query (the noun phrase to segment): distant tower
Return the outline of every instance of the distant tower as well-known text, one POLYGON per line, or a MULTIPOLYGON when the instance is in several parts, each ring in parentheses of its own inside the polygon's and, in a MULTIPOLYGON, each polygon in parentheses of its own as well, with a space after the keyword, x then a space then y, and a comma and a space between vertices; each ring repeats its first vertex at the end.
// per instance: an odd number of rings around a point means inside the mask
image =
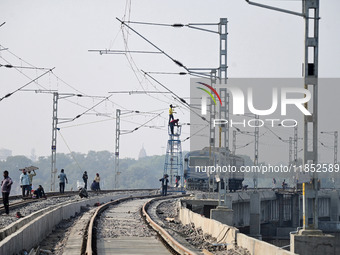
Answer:
POLYGON ((147 157, 146 150, 144 149, 144 145, 143 145, 139 153, 138 159, 144 158, 147 157))
POLYGON ((176 177, 179 176, 180 178, 180 183, 182 188, 183 186, 183 164, 182 151, 180 138, 181 132, 181 127, 180 125, 178 126, 174 126, 174 130, 172 135, 170 127, 169 125, 168 130, 169 138, 168 140, 165 161, 164 170, 164 174, 170 175, 169 176, 169 183, 171 187, 173 187, 176 181, 176 177))
POLYGON ((30 159, 34 162, 38 160, 37 159, 36 153, 34 148, 32 148, 31 151, 30 159))

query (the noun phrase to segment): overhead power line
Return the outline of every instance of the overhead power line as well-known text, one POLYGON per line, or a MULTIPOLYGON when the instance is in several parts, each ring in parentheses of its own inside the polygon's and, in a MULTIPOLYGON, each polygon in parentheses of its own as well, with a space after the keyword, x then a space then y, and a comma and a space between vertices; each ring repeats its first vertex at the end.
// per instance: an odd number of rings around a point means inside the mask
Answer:
POLYGON ((210 125, 208 124, 206 125, 194 133, 190 135, 190 136, 181 141, 182 142, 184 142, 190 139, 194 136, 195 136, 204 129, 208 127, 210 125))
POLYGON ((191 75, 199 77, 209 78, 212 76, 209 74, 198 72, 192 71, 193 69, 188 68, 181 62, 177 60, 172 57, 167 53, 152 42, 140 33, 134 29, 130 26, 125 23, 129 23, 128 22, 120 20, 119 18, 116 18, 121 24, 125 26, 135 33, 155 48, 161 53, 163 54, 171 60, 178 66, 183 68, 191 75))
POLYGON ((212 25, 215 26, 219 24, 217 23, 191 23, 187 24, 177 23, 170 24, 158 23, 140 22, 132 21, 125 21, 126 23, 135 24, 145 25, 162 26, 178 28, 187 27, 193 29, 201 30, 204 31, 218 34, 218 32, 213 30, 206 29, 196 26, 208 26, 212 25))
POLYGON ((36 67, 20 66, 14 66, 10 64, 4 64, 6 65, 0 64, 0 67, 13 68, 29 69, 40 70, 51 70, 48 68, 42 68, 36 67))
POLYGON ((3 97, 1 99, 0 97, 0 101, 1 101, 6 98, 7 98, 15 93, 19 91, 30 84, 34 82, 43 76, 50 72, 52 72, 52 71, 55 67, 51 69, 50 69, 41 75, 27 83, 14 91, 10 93, 9 93, 3 97))
POLYGON ((146 72, 142 70, 141 70, 143 73, 154 81, 165 89, 170 93, 176 97, 181 103, 190 108, 190 106, 184 99, 179 96, 174 92, 168 88, 156 79, 146 72))
POLYGON ((73 120, 74 120, 80 117, 93 109, 97 106, 111 97, 113 95, 109 95, 111 96, 106 97, 102 100, 90 108, 89 108, 84 112, 80 114, 73 118, 73 120))
POLYGON ((58 129, 58 131, 64 142, 69 151, 71 156, 76 163, 80 170, 82 171, 82 169, 79 163, 76 159, 73 154, 74 154, 70 148, 68 144, 63 136, 60 131, 60 129, 58 129))
POLYGON ((132 133, 136 131, 140 128, 144 126, 148 123, 150 122, 162 114, 163 113, 160 113, 158 114, 146 122, 142 124, 134 129, 130 131, 124 132, 126 133, 121 133, 121 135, 132 133))
POLYGON ((99 52, 100 55, 107 54, 125 54, 130 53, 147 54, 162 54, 162 52, 148 51, 129 50, 110 50, 104 49, 106 50, 87 50, 90 52, 99 52))
POLYGON ((156 79, 149 74, 141 70, 144 74, 150 78, 165 89, 172 94, 175 98, 179 100, 180 104, 181 103, 191 111, 198 116, 203 120, 207 122, 209 121, 207 120, 191 108, 190 104, 186 102, 186 100, 179 96, 174 92, 168 88, 156 79))
POLYGON ((163 94, 170 93, 172 92, 168 92, 154 91, 116 91, 112 92, 108 92, 108 93, 113 94, 128 94, 130 95, 135 94, 163 94))
POLYGON ((127 22, 120 20, 120 19, 116 17, 117 20, 123 25, 127 27, 139 36, 150 44, 155 48, 161 53, 162 53, 174 62, 174 63, 188 71, 189 71, 187 67, 185 66, 179 61, 173 58, 168 54, 153 43, 145 37, 130 26, 125 23, 127 22))
POLYGON ((169 75, 167 74, 172 75, 186 75, 189 73, 183 72, 176 73, 174 72, 147 72, 145 73, 152 74, 164 74, 169 75))

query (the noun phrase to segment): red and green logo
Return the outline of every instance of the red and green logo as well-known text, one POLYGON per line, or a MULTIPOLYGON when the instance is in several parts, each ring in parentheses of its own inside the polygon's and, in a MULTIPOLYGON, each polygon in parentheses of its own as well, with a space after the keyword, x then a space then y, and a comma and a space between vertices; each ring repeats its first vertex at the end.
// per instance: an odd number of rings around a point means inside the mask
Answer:
POLYGON ((207 93, 211 98, 214 102, 216 106, 216 100, 214 96, 212 95, 215 94, 219 101, 222 107, 222 102, 220 97, 216 90, 211 86, 205 83, 201 82, 197 82, 197 83, 202 85, 208 88, 212 91, 212 93, 208 90, 204 88, 200 87, 196 87, 199 89, 207 93))

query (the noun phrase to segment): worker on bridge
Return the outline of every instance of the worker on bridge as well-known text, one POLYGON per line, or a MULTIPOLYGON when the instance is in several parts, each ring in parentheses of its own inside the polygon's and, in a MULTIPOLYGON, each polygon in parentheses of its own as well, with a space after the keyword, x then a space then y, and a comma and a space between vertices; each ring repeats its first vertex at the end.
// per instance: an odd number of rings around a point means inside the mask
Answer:
POLYGON ((178 126, 179 119, 175 119, 177 120, 172 120, 169 125, 170 126, 171 134, 174 135, 174 126, 177 125, 178 126))
POLYGON ((40 198, 45 198, 46 200, 46 195, 44 191, 44 187, 43 189, 42 185, 39 185, 37 189, 33 192, 34 196, 34 197, 39 199, 40 198))
POLYGON ((11 187, 13 183, 12 179, 9 177, 9 173, 6 169, 3 173, 3 176, 4 178, 1 183, 1 189, 3 201, 4 206, 6 215, 9 215, 9 196, 11 188, 11 187))
POLYGON ((174 109, 176 107, 172 106, 172 104, 170 104, 169 113, 169 123, 170 125, 170 121, 173 120, 174 120, 174 118, 173 114, 174 112, 175 114, 174 109))
POLYGON ((88 193, 86 189, 87 188, 80 187, 79 190, 79 195, 81 198, 85 198, 83 197, 87 198, 88 197, 88 193))
POLYGON ((33 170, 32 174, 30 169, 29 171, 28 169, 27 174, 28 172, 27 176, 28 174, 30 184, 29 185, 29 193, 31 193, 33 187, 32 183, 33 185, 33 177, 36 176, 36 173, 34 169, 33 170))
POLYGON ((25 169, 22 169, 22 174, 20 176, 20 185, 22 189, 22 197, 24 198, 26 193, 27 198, 29 195, 29 191, 30 193, 29 188, 30 184, 29 177, 27 174, 25 169))
POLYGON ((64 174, 64 169, 61 169, 61 173, 58 175, 59 181, 60 179, 59 183, 60 191, 61 194, 64 193, 65 187, 65 180, 67 185, 68 181, 68 180, 65 173, 64 174))
POLYGON ((162 185, 162 196, 166 196, 167 194, 167 187, 169 182, 168 177, 168 175, 166 174, 163 175, 165 176, 158 181, 161 181, 162 185))
POLYGON ((87 182, 88 178, 87 171, 85 171, 82 177, 84 182, 84 188, 87 189, 87 182))
POLYGON ((100 189, 100 178, 99 173, 96 173, 96 175, 94 179, 95 183, 96 181, 96 187, 98 192, 100 189))

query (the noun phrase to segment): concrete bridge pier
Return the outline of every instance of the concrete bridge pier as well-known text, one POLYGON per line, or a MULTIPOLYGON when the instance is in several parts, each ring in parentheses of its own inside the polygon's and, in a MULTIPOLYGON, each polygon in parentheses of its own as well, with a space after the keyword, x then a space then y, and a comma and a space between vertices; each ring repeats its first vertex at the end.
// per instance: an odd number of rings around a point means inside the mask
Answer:
POLYGON ((300 226, 300 216, 299 218, 300 212, 299 214, 300 209, 299 206, 300 198, 299 194, 293 194, 291 198, 291 224, 293 228, 298 228, 296 227, 300 226))
POLYGON ((283 194, 277 194, 277 196, 279 204, 279 227, 282 227, 284 222, 284 198, 283 194))
MULTIPOLYGON (((298 233, 290 235, 291 244, 290 251, 302 255, 319 255, 317 254, 330 255, 336 254, 336 239, 334 235, 325 234, 320 230, 312 227, 308 225, 308 213, 306 213, 307 217, 307 223, 305 228, 298 231, 298 233)), ((330 212, 329 216, 331 221, 323 224, 323 225, 327 225, 327 223, 335 222, 339 222, 339 197, 338 192, 335 190, 330 193, 330 212)), ((307 190, 308 192, 308 185, 307 190)))
POLYGON ((256 190, 255 192, 250 194, 250 236, 256 238, 260 240, 262 240, 262 237, 260 231, 260 222, 261 218, 260 216, 261 204, 260 195, 256 190))
POLYGON ((300 255, 317 255, 321 254, 326 255, 332 255, 336 254, 335 252, 336 246, 335 241, 336 241, 334 236, 326 234, 323 234, 321 230, 311 230, 301 229, 298 233, 290 235, 291 244, 290 251, 296 253, 300 255))
POLYGON ((337 190, 332 190, 330 196, 330 221, 335 221, 333 222, 339 221, 339 195, 337 190))
POLYGON ((232 197, 229 195, 225 195, 224 197, 223 205, 217 206, 217 208, 215 209, 211 209, 210 214, 210 218, 220 222, 229 226, 233 226, 234 225, 233 218, 232 201, 232 197))

